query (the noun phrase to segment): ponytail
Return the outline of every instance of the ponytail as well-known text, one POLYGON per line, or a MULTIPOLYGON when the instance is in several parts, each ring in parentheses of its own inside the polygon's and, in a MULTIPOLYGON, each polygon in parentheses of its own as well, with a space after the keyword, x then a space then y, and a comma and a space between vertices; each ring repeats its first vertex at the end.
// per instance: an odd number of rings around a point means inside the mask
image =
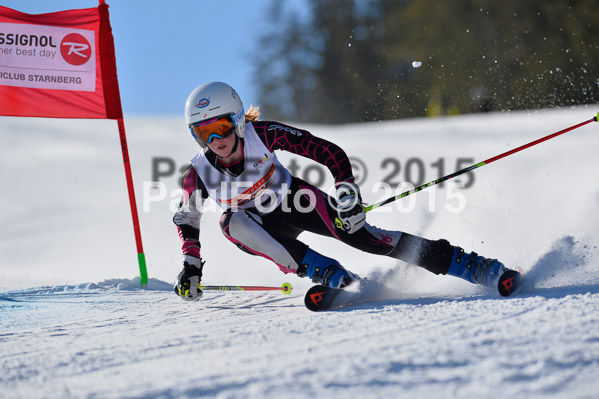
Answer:
POLYGON ((248 111, 246 112, 245 117, 245 121, 248 122, 253 122, 257 121, 260 115, 260 113, 259 106, 253 107, 255 106, 251 105, 248 111))

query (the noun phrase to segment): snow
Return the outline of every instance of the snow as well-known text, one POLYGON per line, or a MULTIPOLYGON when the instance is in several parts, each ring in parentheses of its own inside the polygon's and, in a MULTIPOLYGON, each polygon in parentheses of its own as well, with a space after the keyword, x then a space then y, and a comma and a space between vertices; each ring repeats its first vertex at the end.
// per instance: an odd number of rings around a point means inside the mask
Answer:
MULTIPOLYGON (((218 229, 218 210, 206 212, 202 226, 202 253, 207 261, 204 284, 280 285, 288 281, 295 287, 291 296, 276 292, 206 292, 201 303, 185 303, 172 293, 172 282, 180 268, 179 244, 170 208, 178 202, 177 175, 161 178, 162 188, 151 188, 152 157, 170 158, 180 170, 197 150, 181 118, 161 119, 127 117, 126 125, 150 284, 140 289, 136 253, 115 121, 0 118, 1 151, 0 244, 0 398, 138 397, 142 398, 401 397, 493 398, 498 396, 536 398, 595 398, 599 373, 599 304, 598 214, 599 127, 593 123, 479 169, 461 181, 475 180, 470 188, 459 190, 449 185, 429 189, 368 213, 369 222, 380 227, 396 228, 433 239, 441 238, 526 271, 525 285, 517 296, 508 298, 451 277, 438 276, 387 258, 364 254, 333 241, 306 234, 300 238, 314 248, 336 258, 353 271, 401 292, 369 303, 327 313, 311 313, 303 307, 303 293, 311 283, 283 273, 267 261, 242 253, 226 241, 218 229)), ((371 204, 396 193, 394 187, 375 190, 377 181, 402 182, 407 170, 416 178, 421 164, 425 182, 437 178, 442 159, 445 174, 493 156, 592 117, 598 106, 529 112, 501 113, 335 126, 300 126, 339 144, 368 169, 361 185, 365 200, 371 204)), ((297 159, 297 174, 316 180, 320 172, 306 160, 297 159)), ((280 153, 283 164, 287 166, 293 157, 280 153)), ((326 176, 325 189, 333 182, 326 176)))

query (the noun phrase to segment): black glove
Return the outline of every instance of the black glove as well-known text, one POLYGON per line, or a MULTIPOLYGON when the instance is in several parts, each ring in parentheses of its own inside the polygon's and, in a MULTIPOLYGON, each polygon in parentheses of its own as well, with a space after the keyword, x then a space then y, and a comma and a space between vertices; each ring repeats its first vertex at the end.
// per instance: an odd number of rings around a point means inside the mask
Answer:
POLYGON ((183 262, 183 269, 179 274, 176 282, 174 288, 176 294, 186 301, 197 301, 201 299, 203 293, 199 287, 201 282, 203 266, 205 262, 200 258, 189 255, 184 255, 183 262))

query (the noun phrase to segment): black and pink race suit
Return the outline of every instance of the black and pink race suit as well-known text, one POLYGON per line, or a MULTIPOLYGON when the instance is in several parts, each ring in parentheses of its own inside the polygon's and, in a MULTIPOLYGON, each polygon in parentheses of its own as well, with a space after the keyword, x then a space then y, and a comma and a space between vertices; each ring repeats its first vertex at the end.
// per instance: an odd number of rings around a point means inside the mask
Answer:
POLYGON ((283 150, 311 159, 327 167, 333 175, 336 184, 354 181, 350 162, 345 152, 335 144, 314 136, 310 132, 272 121, 247 122, 243 139, 238 139, 243 148, 244 158, 236 164, 225 167, 209 148, 192 158, 192 166, 186 173, 183 180, 184 194, 174 220, 183 244, 183 253, 200 258, 200 220, 203 201, 209 197, 216 201, 224 210, 219 224, 225 236, 243 251, 270 259, 285 273, 296 273, 308 249, 307 245, 297 239, 301 232, 306 231, 334 238, 360 250, 375 254, 388 256, 421 266, 436 274, 447 274, 454 248, 445 240, 432 241, 398 231, 383 230, 367 224, 352 235, 334 224, 337 214, 335 200, 318 188, 290 174, 279 162, 274 151, 283 150))

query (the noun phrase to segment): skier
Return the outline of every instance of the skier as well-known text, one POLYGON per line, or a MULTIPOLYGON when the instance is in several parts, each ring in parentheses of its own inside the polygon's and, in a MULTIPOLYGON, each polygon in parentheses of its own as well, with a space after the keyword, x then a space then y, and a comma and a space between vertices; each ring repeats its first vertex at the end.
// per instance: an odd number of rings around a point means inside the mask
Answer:
POLYGON ((173 289, 183 300, 194 301, 202 297, 200 285, 204 263, 201 256, 200 225, 202 202, 210 197, 224 209, 219 225, 225 237, 243 251, 272 260, 283 272, 310 278, 313 282, 333 287, 343 287, 360 278, 335 260, 313 250, 296 238, 301 232, 306 231, 334 238, 362 251, 392 257, 421 267, 433 273, 456 276, 476 284, 496 287, 500 275, 509 270, 499 261, 468 253, 444 239, 430 240, 399 231, 383 230, 366 223, 359 187, 355 182, 348 156, 341 148, 304 130, 273 121, 260 121, 258 108, 250 107, 247 113, 237 92, 226 83, 212 82, 198 87, 191 92, 185 104, 186 123, 201 150, 192 160, 183 180, 183 197, 174 218, 182 242, 183 266, 173 289), (327 167, 335 178, 336 200, 318 188, 294 176, 277 160, 274 150, 283 150, 309 158, 327 167))

